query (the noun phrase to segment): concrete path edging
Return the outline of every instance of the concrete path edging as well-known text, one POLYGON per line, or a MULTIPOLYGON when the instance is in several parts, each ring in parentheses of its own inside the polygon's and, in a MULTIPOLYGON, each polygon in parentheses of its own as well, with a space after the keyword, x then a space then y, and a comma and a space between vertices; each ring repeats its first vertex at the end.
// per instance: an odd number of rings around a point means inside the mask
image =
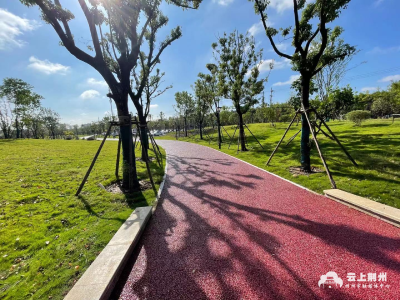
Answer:
POLYGON ((372 200, 365 198, 343 191, 339 189, 331 189, 327 190, 324 190, 325 196, 340 203, 341 203, 365 213, 395 226, 400 227, 400 209, 395 208, 372 200))
POLYGON ((166 157, 166 161, 163 178, 158 190, 153 206, 137 207, 134 211, 119 229, 110 241, 69 292, 64 300, 101 300, 109 298, 129 258, 138 242, 143 231, 156 208, 162 192, 167 175, 167 170, 168 166, 166 157))

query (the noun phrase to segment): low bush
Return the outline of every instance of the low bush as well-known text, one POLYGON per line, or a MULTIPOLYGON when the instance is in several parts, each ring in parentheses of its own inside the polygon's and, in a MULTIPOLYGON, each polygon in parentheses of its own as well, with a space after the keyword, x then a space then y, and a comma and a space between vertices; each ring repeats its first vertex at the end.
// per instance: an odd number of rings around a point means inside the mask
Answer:
POLYGON ((360 110, 354 110, 356 111, 352 111, 346 114, 346 119, 351 121, 355 123, 356 126, 361 126, 362 121, 364 121, 370 118, 371 117, 371 113, 370 111, 360 110))

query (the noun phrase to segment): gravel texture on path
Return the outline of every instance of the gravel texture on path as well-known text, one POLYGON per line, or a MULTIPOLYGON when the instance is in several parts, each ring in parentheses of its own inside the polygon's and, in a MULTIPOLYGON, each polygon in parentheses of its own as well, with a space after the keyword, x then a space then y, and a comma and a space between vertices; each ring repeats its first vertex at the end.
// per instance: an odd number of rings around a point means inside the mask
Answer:
POLYGON ((174 141, 157 141, 167 152, 168 169, 166 181, 158 207, 143 234, 114 291, 112 299, 310 299, 400 299, 400 229, 384 222, 322 196, 311 192, 220 152, 200 145, 174 141), (323 275, 331 271, 336 272, 342 283, 318 285, 323 275))

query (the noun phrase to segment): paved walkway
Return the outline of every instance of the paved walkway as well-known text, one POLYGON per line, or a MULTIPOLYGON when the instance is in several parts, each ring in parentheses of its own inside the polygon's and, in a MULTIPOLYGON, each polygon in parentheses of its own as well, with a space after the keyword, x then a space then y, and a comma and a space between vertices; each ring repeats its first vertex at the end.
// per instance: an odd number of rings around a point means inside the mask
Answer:
POLYGON ((149 223, 115 291, 113 298, 128 299, 316 299, 400 299, 400 229, 319 195, 310 192, 240 161, 204 146, 173 141, 158 141, 168 152, 168 175, 159 206, 149 223), (334 270, 343 281, 343 287, 318 286, 320 276, 334 270), (355 279, 367 281, 348 281, 347 273, 355 273, 355 279), (367 273, 376 273, 376 282, 371 274, 368 282, 367 273), (383 277, 380 273, 386 273, 386 282, 383 277))

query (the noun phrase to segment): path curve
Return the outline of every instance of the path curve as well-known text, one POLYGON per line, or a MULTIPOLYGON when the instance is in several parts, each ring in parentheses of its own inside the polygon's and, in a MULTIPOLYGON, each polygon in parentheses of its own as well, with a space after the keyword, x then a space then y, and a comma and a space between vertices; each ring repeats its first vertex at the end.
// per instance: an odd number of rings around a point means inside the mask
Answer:
POLYGON ((143 235, 114 292, 113 298, 128 299, 314 299, 400 299, 400 229, 384 222, 322 196, 316 194, 208 147, 183 142, 159 140, 159 144, 166 149, 168 165, 167 178, 159 204, 143 235), (318 282, 328 271, 334 271, 343 281, 342 287, 319 287, 318 282), (356 273, 356 280, 365 278, 367 281, 348 282, 348 273, 356 273), (376 273, 376 281, 368 281, 366 273, 376 273), (378 281, 380 272, 386 273, 387 281, 378 281))

